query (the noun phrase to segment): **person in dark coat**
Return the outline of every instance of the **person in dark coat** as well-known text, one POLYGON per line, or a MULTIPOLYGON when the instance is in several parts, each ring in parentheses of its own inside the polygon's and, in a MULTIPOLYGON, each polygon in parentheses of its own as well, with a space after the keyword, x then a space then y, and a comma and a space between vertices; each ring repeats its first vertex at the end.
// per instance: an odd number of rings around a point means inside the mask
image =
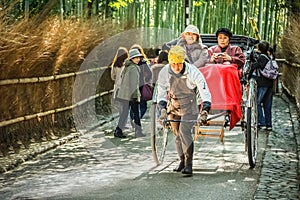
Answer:
POLYGON ((209 61, 208 50, 207 46, 203 45, 202 42, 200 35, 199 30, 196 26, 192 25, 188 25, 185 29, 181 36, 181 37, 177 43, 177 45, 181 46, 185 49, 186 53, 186 57, 185 60, 191 64, 192 64, 197 67, 197 68, 204 67, 207 62, 209 61))
POLYGON ((258 45, 258 50, 260 54, 259 55, 256 62, 255 62, 251 65, 250 74, 249 78, 253 77, 256 79, 257 83, 257 92, 258 124, 258 128, 265 129, 271 131, 272 129, 272 113, 271 108, 272 110, 273 92, 273 84, 274 80, 272 79, 267 78, 260 74, 260 70, 263 70, 266 65, 270 59, 275 59, 274 55, 271 54, 272 58, 269 56, 270 50, 269 43, 266 41, 260 41, 258 45), (255 76, 254 76, 253 72, 255 71, 255 76))

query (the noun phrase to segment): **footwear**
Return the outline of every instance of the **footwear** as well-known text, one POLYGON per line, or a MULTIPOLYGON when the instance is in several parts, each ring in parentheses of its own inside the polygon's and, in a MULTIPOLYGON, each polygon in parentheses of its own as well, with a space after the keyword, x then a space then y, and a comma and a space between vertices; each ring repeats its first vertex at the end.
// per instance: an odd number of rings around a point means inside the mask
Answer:
POLYGON ((225 123, 229 123, 230 121, 230 115, 226 114, 228 115, 225 115, 225 123))
POLYGON ((114 132, 114 137, 121 138, 126 138, 126 134, 125 136, 122 131, 119 127, 117 127, 114 132))
POLYGON ((258 128, 262 130, 266 130, 267 129, 266 126, 259 126, 258 128))
POLYGON ((147 136, 142 133, 142 130, 140 126, 136 126, 135 132, 135 136, 136 138, 140 137, 144 137, 147 136))
POLYGON ((182 170, 182 174, 183 174, 187 175, 192 176, 193 172, 192 167, 193 166, 189 165, 187 166, 182 170))
POLYGON ((268 131, 272 131, 272 127, 266 127, 267 132, 268 131))
POLYGON ((135 137, 137 138, 141 137, 145 137, 146 135, 142 133, 136 133, 135 137))
POLYGON ((184 162, 180 162, 173 170, 175 172, 181 172, 184 168, 185 167, 184 162))
POLYGON ((230 121, 230 115, 228 114, 226 115, 225 116, 225 120, 224 127, 227 127, 229 125, 230 121))

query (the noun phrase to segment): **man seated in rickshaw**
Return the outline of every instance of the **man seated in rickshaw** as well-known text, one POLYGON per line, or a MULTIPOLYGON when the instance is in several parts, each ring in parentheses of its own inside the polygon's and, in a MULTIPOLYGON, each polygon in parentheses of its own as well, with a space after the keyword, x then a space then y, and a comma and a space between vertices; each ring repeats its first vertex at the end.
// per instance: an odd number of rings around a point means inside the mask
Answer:
POLYGON ((237 64, 238 69, 242 69, 245 63, 246 57, 243 52, 241 48, 237 46, 230 45, 230 40, 233 35, 232 34, 230 30, 226 28, 221 28, 217 30, 216 35, 218 44, 209 48, 208 51, 210 58, 209 62, 211 63, 222 64, 237 64))

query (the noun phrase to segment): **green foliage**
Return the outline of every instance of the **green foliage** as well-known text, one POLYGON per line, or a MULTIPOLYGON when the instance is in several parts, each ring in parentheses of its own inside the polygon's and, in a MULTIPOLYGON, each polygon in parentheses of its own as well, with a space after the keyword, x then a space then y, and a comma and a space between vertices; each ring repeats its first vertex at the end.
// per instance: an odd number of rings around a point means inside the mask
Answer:
POLYGON ((133 0, 116 0, 118 1, 113 1, 109 2, 109 3, 108 5, 113 8, 118 9, 120 9, 122 7, 127 7, 128 5, 128 3, 132 3, 135 1, 133 0))
MULTIPOLYGON (((183 31, 186 25, 185 10, 185 0, 144 0, 140 1, 136 0, 13 0, 9 2, 14 2, 14 6, 0 1, 0 6, 5 9, 9 5, 12 9, 4 14, 7 21, 14 22, 24 18, 31 18, 36 15, 43 13, 42 17, 47 18, 48 13, 59 17, 63 20, 69 18, 84 20, 95 17, 101 20, 109 21, 114 24, 124 24, 128 29, 138 27, 153 27, 170 29, 179 34, 183 31)), ((234 34, 248 35, 254 37, 259 31, 260 37, 273 43, 278 43, 286 25, 288 24, 288 14, 291 13, 299 12, 299 2, 291 0, 190 0, 190 1, 189 23, 198 26, 202 33, 214 33, 218 27, 227 27, 232 30, 234 34), (249 22, 249 18, 253 18, 257 22, 258 32, 253 30, 249 22)))
POLYGON ((193 3, 195 7, 199 7, 203 5, 205 1, 199 0, 195 0, 193 3))

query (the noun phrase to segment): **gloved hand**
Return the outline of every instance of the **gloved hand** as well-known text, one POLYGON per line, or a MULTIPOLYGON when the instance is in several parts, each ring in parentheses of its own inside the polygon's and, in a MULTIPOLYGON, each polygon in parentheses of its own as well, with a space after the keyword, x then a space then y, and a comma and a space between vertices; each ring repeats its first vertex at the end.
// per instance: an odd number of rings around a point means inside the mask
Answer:
POLYGON ((161 113, 159 117, 158 118, 159 123, 162 125, 163 125, 164 119, 168 118, 167 117, 167 113, 166 109, 161 109, 161 113))
POLYGON ((160 101, 158 104, 158 113, 159 117, 158 115, 158 120, 161 125, 163 125, 164 119, 168 118, 167 117, 167 112, 166 110, 167 106, 167 102, 165 101, 160 101))
POLYGON ((203 125, 207 123, 208 113, 206 110, 203 110, 199 115, 197 121, 198 121, 198 125, 203 125))

